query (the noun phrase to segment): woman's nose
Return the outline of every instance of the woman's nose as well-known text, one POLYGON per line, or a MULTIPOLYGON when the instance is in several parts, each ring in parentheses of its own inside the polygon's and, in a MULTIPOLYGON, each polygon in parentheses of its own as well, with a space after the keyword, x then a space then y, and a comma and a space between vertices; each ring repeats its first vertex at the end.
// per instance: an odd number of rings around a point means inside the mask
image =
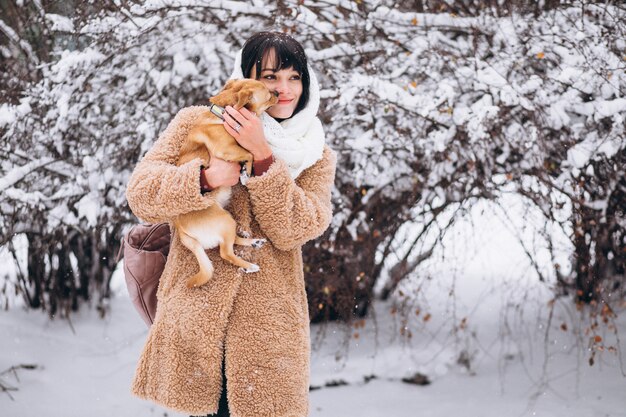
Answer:
POLYGON ((276 85, 276 91, 279 93, 286 93, 288 90, 288 81, 286 80, 279 80, 276 85))

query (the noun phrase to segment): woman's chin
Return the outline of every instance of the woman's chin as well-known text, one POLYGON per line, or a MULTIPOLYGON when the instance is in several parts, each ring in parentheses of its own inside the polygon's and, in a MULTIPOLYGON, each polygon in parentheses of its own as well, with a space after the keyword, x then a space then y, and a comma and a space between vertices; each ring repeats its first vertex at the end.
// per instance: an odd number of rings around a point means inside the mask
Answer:
POLYGON ((285 119, 290 118, 293 114, 293 109, 279 109, 271 108, 266 111, 268 115, 269 115, 275 119, 285 119))

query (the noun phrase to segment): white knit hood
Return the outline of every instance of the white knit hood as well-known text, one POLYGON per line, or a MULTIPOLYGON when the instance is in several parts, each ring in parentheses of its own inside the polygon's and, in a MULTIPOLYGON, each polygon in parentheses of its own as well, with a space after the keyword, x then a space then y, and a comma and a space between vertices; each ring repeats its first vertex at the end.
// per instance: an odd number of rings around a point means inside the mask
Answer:
MULTIPOLYGON (((325 135, 320 121, 317 115, 320 102, 320 92, 317 77, 309 64, 308 69, 310 80, 309 99, 305 107, 292 117, 281 122, 280 123, 266 113, 261 116, 265 136, 273 152, 274 156, 285 161, 289 169, 292 178, 296 178, 303 171, 321 159, 325 142, 325 135)), ((238 50, 236 57, 233 71, 229 79, 239 79, 244 78, 241 68, 242 50, 238 50)))

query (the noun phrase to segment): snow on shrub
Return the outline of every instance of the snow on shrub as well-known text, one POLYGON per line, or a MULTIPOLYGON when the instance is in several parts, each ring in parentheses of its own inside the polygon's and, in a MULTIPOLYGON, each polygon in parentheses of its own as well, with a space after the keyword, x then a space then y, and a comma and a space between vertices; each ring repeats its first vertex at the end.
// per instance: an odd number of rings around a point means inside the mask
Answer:
POLYGON ((105 299, 120 235, 125 225, 133 221, 125 202, 124 187, 134 166, 181 107, 206 103, 231 73, 234 54, 250 34, 263 29, 288 31, 303 43, 322 84, 322 115, 330 145, 340 153, 334 197, 336 215, 326 236, 304 249, 311 317, 315 320, 365 314, 376 283, 382 276, 384 297, 431 255, 454 216, 482 198, 497 201, 502 192, 517 192, 541 208, 547 219, 562 227, 572 237, 572 265, 555 268, 553 275, 566 287, 576 288, 582 301, 601 297, 602 284, 624 274, 624 153, 625 68, 624 10, 613 5, 576 3, 501 14, 473 5, 465 16, 447 13, 444 4, 427 14, 398 9, 392 1, 286 1, 277 6, 269 2, 206 2, 191 0, 134 3, 111 10, 96 10, 85 19, 68 20, 56 15, 47 17, 58 30, 73 31, 75 47, 59 50, 54 61, 42 66, 40 81, 29 84, 18 103, 3 103, 0 108, 0 128, 3 133, 3 162, 0 169, 2 232, 4 245, 16 234, 25 233, 32 245, 28 249, 46 259, 45 267, 31 268, 35 284, 21 285, 35 307, 46 301, 43 283, 55 281, 62 288, 51 298, 62 300, 91 295, 90 282, 94 282, 105 299), (408 237, 402 228, 413 223, 408 237))

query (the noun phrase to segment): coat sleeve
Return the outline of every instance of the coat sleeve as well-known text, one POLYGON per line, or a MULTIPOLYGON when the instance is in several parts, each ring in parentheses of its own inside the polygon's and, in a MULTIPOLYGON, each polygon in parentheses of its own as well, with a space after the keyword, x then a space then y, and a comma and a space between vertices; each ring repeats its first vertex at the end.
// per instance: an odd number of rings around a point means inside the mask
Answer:
POLYGON ((200 106, 194 106, 181 109, 151 148, 136 166, 129 180, 126 190, 126 196, 129 206, 134 214, 143 221, 154 223, 161 222, 183 213, 208 207, 214 202, 214 192, 202 194, 200 188, 200 171, 203 161, 199 158, 194 159, 180 166, 176 166, 180 149, 190 130, 198 118, 206 109, 200 106))
POLYGON ((291 250, 324 233, 332 219, 331 193, 334 182, 336 166, 336 153, 326 146, 321 160, 306 170, 294 181, 291 177, 284 161, 277 159, 263 176, 250 178, 246 185, 249 192, 254 216, 262 230, 275 247, 281 250, 291 250))

